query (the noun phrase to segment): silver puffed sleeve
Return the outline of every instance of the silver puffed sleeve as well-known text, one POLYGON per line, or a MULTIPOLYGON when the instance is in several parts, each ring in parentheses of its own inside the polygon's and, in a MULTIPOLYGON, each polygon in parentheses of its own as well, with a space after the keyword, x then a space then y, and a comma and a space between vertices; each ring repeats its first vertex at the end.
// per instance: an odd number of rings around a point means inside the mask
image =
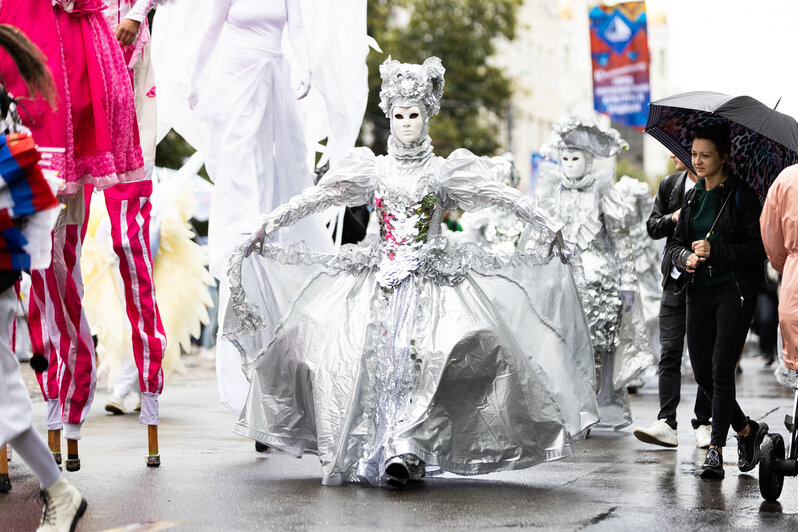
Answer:
POLYGON ((252 250, 252 245, 265 242, 280 228, 290 225, 307 216, 334 206, 355 206, 368 203, 373 199, 375 171, 375 156, 369 148, 361 147, 353 150, 333 168, 324 175, 317 185, 307 188, 300 194, 294 197, 268 214, 262 214, 259 218, 258 229, 248 243, 248 247, 252 250))
POLYGON ((445 208, 450 208, 456 205, 467 211, 472 211, 491 206, 513 213, 520 219, 532 225, 537 231, 550 233, 552 238, 564 225, 550 216, 538 206, 536 200, 511 187, 497 181, 492 177, 496 172, 491 161, 476 156, 466 149, 456 149, 448 158, 443 161, 438 178, 445 208))
POLYGON ((260 216, 258 225, 250 238, 237 247, 230 259, 228 273, 231 303, 243 327, 252 331, 261 327, 259 312, 247 300, 242 283, 242 266, 245 258, 255 251, 259 252, 277 230, 290 225, 307 216, 334 206, 356 206, 371 202, 374 194, 375 166, 376 157, 369 148, 362 147, 354 149, 343 159, 326 173, 317 185, 308 188, 271 212, 260 216))

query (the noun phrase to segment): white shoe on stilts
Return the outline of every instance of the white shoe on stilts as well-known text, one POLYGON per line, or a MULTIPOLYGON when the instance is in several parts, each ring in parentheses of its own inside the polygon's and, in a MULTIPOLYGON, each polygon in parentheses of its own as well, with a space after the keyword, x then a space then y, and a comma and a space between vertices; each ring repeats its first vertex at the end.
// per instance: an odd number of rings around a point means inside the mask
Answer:
POLYGON ((74 532, 77 522, 86 510, 87 504, 80 492, 66 480, 63 473, 59 480, 47 489, 41 492, 41 497, 44 504, 41 523, 36 532, 74 532))

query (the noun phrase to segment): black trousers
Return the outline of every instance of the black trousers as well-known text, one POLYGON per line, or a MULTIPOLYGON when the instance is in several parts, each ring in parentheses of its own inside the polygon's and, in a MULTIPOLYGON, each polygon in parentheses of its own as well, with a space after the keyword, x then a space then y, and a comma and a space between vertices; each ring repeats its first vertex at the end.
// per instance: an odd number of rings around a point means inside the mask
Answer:
POLYGON ((778 328, 778 306, 779 302, 777 292, 777 287, 776 283, 768 282, 767 287, 757 295, 757 307, 755 315, 755 330, 759 337, 759 342, 761 354, 767 359, 773 360, 776 356, 778 328))
POLYGON ((737 285, 733 281, 710 287, 692 284, 688 289, 687 300, 687 339, 690 356, 697 384, 712 401, 712 429, 711 444, 720 447, 724 447, 730 426, 738 432, 744 429, 749 421, 736 401, 735 378, 735 368, 743 347, 756 308, 756 294, 746 294, 743 300, 737 285))
MULTIPOLYGON (((658 368, 660 410, 657 419, 665 419, 672 428, 677 429, 676 413, 680 400, 681 378, 681 369, 686 327, 686 293, 680 290, 679 282, 669 276, 664 286, 660 308, 659 317, 661 356, 658 368)), ((711 402, 700 387, 696 395, 694 410, 693 428, 703 425, 709 425, 712 413, 711 402)))

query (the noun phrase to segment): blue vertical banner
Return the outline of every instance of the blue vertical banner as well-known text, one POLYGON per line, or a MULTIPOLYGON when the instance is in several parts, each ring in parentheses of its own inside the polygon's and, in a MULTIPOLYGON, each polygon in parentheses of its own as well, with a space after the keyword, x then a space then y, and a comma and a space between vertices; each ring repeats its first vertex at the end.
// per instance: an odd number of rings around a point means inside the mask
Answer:
POLYGON ((646 124, 650 94, 649 74, 650 58, 648 45, 646 9, 644 1, 621 3, 609 6, 600 5, 592 8, 589 14, 594 100, 594 108, 597 112, 609 115, 614 121, 642 131, 646 124))

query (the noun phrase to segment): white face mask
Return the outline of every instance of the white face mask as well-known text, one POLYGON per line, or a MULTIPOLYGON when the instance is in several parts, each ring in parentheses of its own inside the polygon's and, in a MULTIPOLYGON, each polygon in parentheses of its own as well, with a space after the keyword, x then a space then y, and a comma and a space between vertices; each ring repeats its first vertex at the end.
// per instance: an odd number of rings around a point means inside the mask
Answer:
POLYGON ((406 145, 411 144, 419 139, 423 126, 423 120, 418 106, 411 106, 409 107, 395 106, 392 111, 391 123, 394 136, 402 143, 406 145))
POLYGON ((561 152, 561 167, 563 175, 570 180, 577 180, 583 177, 588 171, 588 158, 586 153, 582 150, 566 149, 561 152))

